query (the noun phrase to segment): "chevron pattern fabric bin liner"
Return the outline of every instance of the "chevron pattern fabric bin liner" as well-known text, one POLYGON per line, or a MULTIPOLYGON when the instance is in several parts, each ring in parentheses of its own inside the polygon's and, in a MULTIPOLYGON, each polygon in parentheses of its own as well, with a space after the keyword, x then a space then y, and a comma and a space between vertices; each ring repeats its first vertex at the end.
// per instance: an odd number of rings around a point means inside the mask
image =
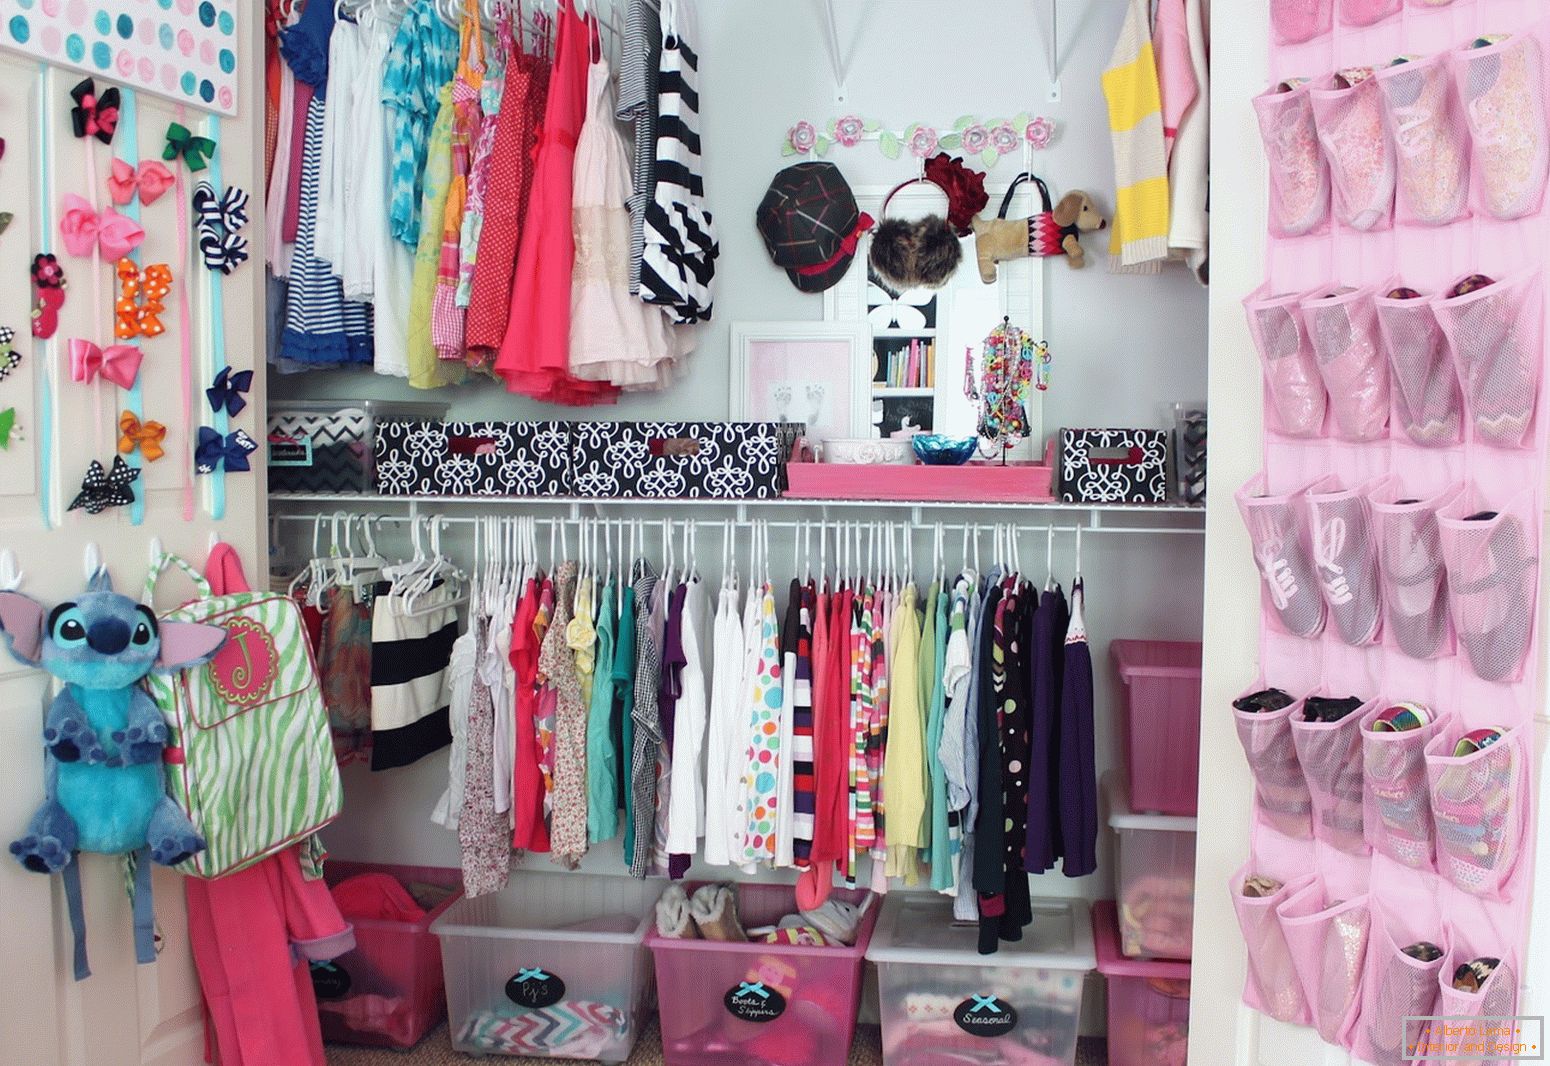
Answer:
POLYGON ((372 401, 329 401, 276 404, 270 412, 267 444, 269 491, 279 493, 358 494, 374 492, 375 476, 374 440, 378 425, 389 420, 439 420, 446 415, 447 405, 372 401))

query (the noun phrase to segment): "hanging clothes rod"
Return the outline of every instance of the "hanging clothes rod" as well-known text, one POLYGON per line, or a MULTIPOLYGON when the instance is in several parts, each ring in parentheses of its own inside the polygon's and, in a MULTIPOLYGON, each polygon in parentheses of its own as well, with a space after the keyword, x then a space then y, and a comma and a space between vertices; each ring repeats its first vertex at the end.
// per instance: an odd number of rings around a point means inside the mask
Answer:
MULTIPOLYGON (((800 520, 636 518, 533 516, 521 516, 531 518, 540 527, 638 526, 645 529, 721 528, 782 530, 861 529, 876 527, 908 528, 916 533, 931 534, 937 531, 959 534, 991 533, 997 529, 1013 531, 1019 535, 1076 534, 1176 534, 1199 535, 1204 531, 1192 528, 1000 523, 995 522, 913 523, 901 520, 847 520, 825 519, 800 520)), ((341 511, 337 513, 369 521, 376 527, 387 525, 409 525, 418 520, 433 522, 442 526, 473 525, 486 521, 489 516, 449 516, 432 512, 409 516, 341 511)), ((309 525, 330 520, 336 512, 319 512, 315 514, 279 514, 270 516, 272 521, 309 525)))

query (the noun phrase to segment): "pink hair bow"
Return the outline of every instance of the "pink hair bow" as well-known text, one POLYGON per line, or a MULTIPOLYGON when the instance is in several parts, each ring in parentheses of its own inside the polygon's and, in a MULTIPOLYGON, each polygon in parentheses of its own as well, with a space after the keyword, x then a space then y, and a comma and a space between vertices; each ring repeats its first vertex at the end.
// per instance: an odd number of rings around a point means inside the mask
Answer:
POLYGON ((145 161, 138 169, 123 160, 113 159, 112 172, 107 180, 111 198, 116 205, 127 205, 138 195, 142 204, 151 205, 174 185, 175 179, 170 170, 158 161, 145 161))
POLYGON ((99 243, 102 255, 110 261, 125 257, 143 242, 146 233, 139 224, 109 206, 99 215, 86 200, 75 194, 67 194, 64 198, 64 209, 60 222, 60 231, 67 250, 74 256, 88 256, 99 243))
POLYGON ((72 339, 69 344, 70 365, 72 380, 79 383, 91 383, 98 375, 125 390, 133 387, 143 359, 143 353, 138 347, 127 345, 111 345, 104 349, 89 341, 81 339, 72 339))

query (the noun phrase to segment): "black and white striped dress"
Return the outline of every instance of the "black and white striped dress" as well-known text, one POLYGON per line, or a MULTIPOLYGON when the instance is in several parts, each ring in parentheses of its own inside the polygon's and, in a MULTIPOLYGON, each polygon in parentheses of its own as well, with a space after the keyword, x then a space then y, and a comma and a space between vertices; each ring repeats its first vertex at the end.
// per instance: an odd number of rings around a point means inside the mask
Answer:
POLYGON ((646 210, 639 296, 647 303, 668 307, 679 324, 707 321, 712 317, 715 261, 719 253, 712 217, 705 205, 699 128, 698 57, 690 41, 695 34, 689 0, 661 0, 663 43, 659 68, 654 192, 646 210))
POLYGON ((619 64, 617 119, 633 123, 634 138, 633 189, 629 204, 631 216, 631 247, 630 292, 638 295, 645 242, 645 219, 648 204, 652 201, 656 184, 657 90, 662 48, 662 32, 659 0, 630 0, 619 64))

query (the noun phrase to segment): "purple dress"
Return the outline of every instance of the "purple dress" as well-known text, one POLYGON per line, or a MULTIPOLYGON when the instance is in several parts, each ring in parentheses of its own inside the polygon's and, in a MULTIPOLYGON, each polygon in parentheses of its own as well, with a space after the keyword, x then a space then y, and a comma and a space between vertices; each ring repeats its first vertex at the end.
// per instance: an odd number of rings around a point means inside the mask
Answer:
POLYGON ((1098 829, 1092 661, 1085 631, 1083 583, 1078 579, 1073 585, 1069 629, 1065 637, 1062 688, 1060 707, 1061 743, 1059 751, 1060 822, 1064 849, 1064 871, 1067 877, 1085 876, 1097 870, 1096 844, 1098 829))

